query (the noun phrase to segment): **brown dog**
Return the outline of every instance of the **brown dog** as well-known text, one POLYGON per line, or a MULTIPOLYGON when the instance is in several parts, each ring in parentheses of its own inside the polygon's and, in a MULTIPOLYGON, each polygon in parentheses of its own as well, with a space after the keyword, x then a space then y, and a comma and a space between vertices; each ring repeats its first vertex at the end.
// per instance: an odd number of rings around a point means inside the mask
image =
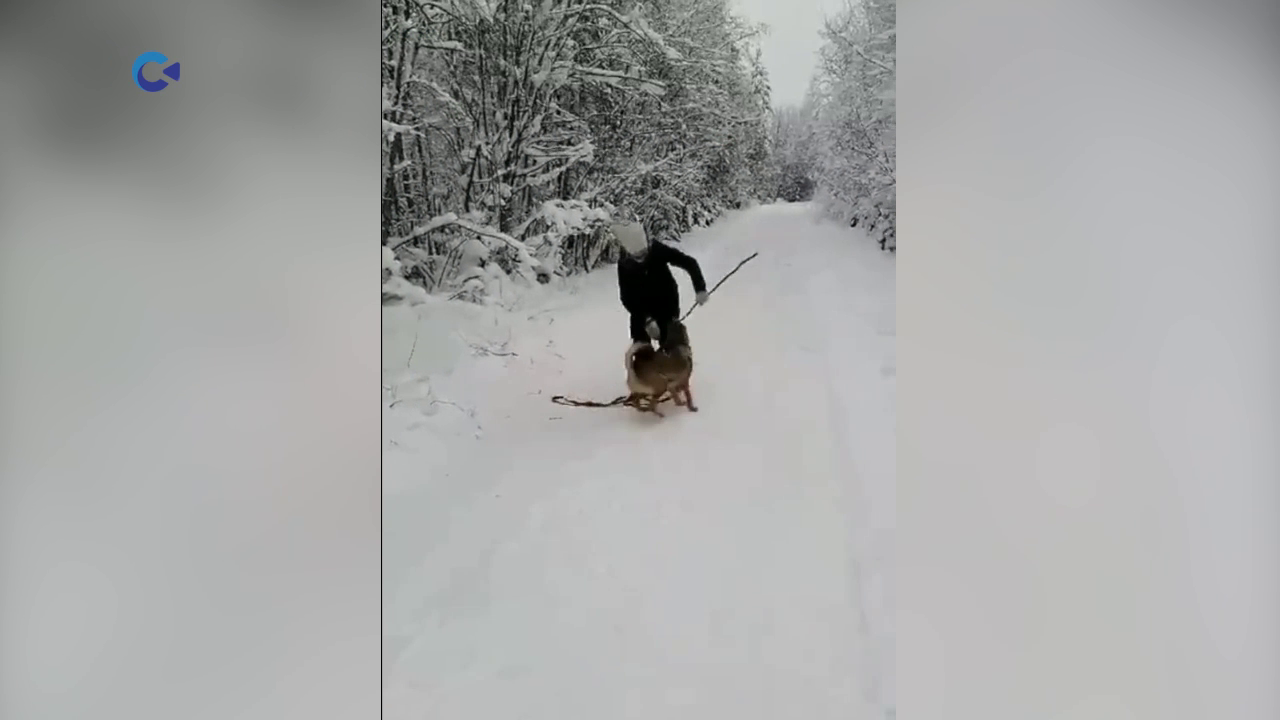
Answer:
POLYGON ((664 394, 670 392, 676 404, 696 412, 698 408, 694 405, 689 386, 693 367, 693 357, 686 327, 679 320, 673 320, 668 327, 665 342, 656 350, 646 344, 636 344, 629 347, 626 357, 627 383, 630 394, 627 402, 640 410, 663 416, 657 407, 664 394))

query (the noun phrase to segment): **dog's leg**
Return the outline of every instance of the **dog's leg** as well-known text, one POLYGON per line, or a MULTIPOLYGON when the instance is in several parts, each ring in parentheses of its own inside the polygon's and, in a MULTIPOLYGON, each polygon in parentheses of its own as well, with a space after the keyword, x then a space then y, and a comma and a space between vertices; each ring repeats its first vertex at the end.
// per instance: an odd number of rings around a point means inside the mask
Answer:
POLYGON ((654 396, 650 396, 648 400, 647 410, 659 417, 665 417, 665 415, 658 409, 659 397, 654 396))
POLYGON ((697 412, 698 408, 694 403, 691 392, 690 386, 687 384, 683 387, 685 398, 685 403, 690 411, 697 412))

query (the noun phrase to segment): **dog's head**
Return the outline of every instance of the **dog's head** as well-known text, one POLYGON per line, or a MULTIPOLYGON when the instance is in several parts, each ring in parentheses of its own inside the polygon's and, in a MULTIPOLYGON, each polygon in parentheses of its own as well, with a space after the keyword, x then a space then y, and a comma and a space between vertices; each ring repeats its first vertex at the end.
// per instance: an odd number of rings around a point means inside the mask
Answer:
POLYGON ((673 350, 679 348, 689 348, 690 342, 686 326, 680 320, 671 320, 667 327, 666 337, 663 346, 663 350, 673 350))

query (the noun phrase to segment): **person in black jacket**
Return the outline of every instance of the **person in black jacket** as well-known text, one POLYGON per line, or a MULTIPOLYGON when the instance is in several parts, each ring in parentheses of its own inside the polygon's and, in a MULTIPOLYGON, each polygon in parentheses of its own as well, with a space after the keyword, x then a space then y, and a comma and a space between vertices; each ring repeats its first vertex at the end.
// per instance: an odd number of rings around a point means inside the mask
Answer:
POLYGON ((634 344, 650 344, 651 338, 663 341, 669 322, 678 318, 680 311, 678 287, 669 266, 674 265, 687 273, 692 281, 698 304, 704 304, 708 298, 707 288, 699 265, 694 258, 662 242, 650 243, 642 226, 638 223, 614 223, 610 228, 624 251, 618 263, 618 277, 621 302, 630 315, 630 336, 634 344))

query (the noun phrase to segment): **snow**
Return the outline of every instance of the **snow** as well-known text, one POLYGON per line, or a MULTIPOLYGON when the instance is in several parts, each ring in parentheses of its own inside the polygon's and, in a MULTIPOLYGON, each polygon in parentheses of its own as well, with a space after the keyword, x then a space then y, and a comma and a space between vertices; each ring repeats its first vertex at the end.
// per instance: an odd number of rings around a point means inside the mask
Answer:
POLYGON ((546 220, 550 225, 562 234, 581 231, 589 227, 591 223, 604 222, 609 216, 605 210, 591 207, 588 203, 578 200, 564 200, 554 199, 544 202, 540 208, 539 217, 546 220))
POLYGON ((402 267, 401 263, 396 259, 393 251, 386 246, 381 246, 382 269, 395 273, 400 271, 402 267))
POLYGON ((383 119, 382 121, 382 129, 385 134, 392 136, 399 134, 418 134, 417 130, 412 126, 396 123, 383 119))
MULTIPOLYGON (((859 232, 824 220, 805 202, 740 210, 687 235, 681 247, 699 259, 711 285, 751 252, 761 252, 688 319, 696 360, 692 390, 700 413, 673 408, 661 419, 623 408, 571 408, 550 403, 553 394, 608 401, 625 391, 622 357, 629 340, 613 268, 531 289, 515 309, 441 301, 387 308, 384 317, 384 716, 387 720, 625 718, 839 719, 886 718, 894 715, 893 539, 895 515, 895 287, 893 259, 859 232)), ((693 295, 686 276, 676 270, 686 308, 693 295)))

